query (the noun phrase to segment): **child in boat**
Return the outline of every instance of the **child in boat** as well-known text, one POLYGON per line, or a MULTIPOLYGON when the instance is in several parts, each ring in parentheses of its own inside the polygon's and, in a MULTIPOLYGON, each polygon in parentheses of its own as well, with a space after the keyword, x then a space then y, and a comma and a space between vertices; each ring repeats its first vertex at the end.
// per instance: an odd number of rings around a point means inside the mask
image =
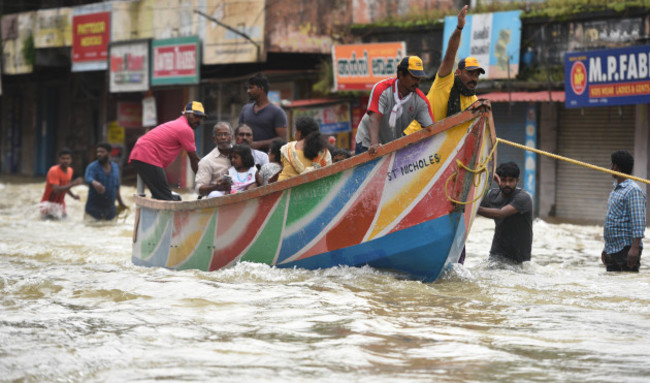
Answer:
MULTIPOLYGON (((226 177, 229 177, 231 181, 231 189, 230 194, 240 192, 251 189, 257 186, 256 177, 257 169, 255 165, 254 160, 250 146, 243 144, 235 144, 230 150, 229 158, 232 166, 228 170, 226 177)), ((212 191, 207 198, 222 196, 226 193, 221 191, 212 191)))
POLYGON ((269 163, 262 165, 261 170, 256 174, 257 185, 260 186, 275 182, 283 168, 281 161, 281 154, 280 150, 287 142, 283 139, 279 138, 271 142, 268 153, 269 163))
POLYGON ((350 158, 352 156, 351 152, 345 149, 341 148, 336 148, 332 151, 331 152, 333 164, 334 163, 350 158))

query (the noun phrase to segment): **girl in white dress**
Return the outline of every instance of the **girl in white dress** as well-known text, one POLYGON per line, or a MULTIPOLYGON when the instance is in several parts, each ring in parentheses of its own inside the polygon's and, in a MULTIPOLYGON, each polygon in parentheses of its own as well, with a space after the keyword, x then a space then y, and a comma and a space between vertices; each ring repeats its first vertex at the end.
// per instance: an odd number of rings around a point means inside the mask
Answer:
MULTIPOLYGON (((256 179, 257 168, 255 167, 254 160, 250 147, 245 144, 236 144, 231 148, 229 156, 231 164, 227 175, 231 180, 231 187, 230 194, 240 192, 251 189, 257 186, 256 179)), ((226 193, 219 191, 213 191, 207 197, 213 197, 222 196, 226 193)))

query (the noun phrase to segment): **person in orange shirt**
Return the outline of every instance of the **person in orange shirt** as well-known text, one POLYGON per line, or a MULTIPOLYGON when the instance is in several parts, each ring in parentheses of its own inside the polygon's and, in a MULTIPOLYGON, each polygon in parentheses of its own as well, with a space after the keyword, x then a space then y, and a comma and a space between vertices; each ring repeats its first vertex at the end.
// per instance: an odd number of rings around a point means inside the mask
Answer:
POLYGON ((41 216, 43 219, 52 218, 63 218, 67 216, 65 206, 65 195, 68 194, 75 199, 79 201, 80 197, 72 192, 71 188, 83 183, 83 179, 79 177, 72 181, 73 170, 70 166, 72 160, 71 151, 68 149, 62 149, 58 154, 58 164, 51 167, 47 174, 45 189, 40 205, 41 216))

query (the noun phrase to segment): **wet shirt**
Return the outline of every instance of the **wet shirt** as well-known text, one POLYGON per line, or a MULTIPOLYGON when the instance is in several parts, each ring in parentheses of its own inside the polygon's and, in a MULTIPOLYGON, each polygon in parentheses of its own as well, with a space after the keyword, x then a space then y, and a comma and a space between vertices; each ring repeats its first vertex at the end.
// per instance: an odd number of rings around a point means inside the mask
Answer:
POLYGON ((239 124, 247 124, 253 131, 254 141, 260 141, 270 139, 277 137, 275 130, 277 128, 287 128, 287 117, 285 112, 279 107, 274 104, 269 104, 260 110, 255 112, 254 108, 255 102, 244 105, 239 117, 239 124))
POLYGON ((381 118, 379 125, 379 143, 384 144, 392 141, 402 136, 402 131, 407 127, 409 123, 415 119, 423 126, 429 126, 433 124, 434 120, 434 115, 432 112, 428 101, 422 92, 418 89, 403 106, 402 113, 397 119, 394 127, 390 127, 389 120, 392 110, 395 105, 395 101, 394 94, 397 78, 391 78, 376 83, 373 87, 370 96, 367 112, 363 117, 359 125, 356 137, 356 142, 361 144, 366 147, 370 147, 370 137, 369 133, 370 119, 369 111, 379 114, 381 118))
POLYGON ((507 205, 513 206, 518 212, 504 219, 495 219, 495 231, 492 244, 490 251, 490 255, 496 255, 508 258, 518 262, 529 261, 531 258, 531 251, 533 234, 532 227, 532 199, 529 193, 520 188, 516 188, 510 196, 506 197, 503 195, 500 189, 491 189, 483 199, 481 207, 501 209, 507 205))
POLYGON ((120 185, 119 176, 119 167, 115 162, 111 161, 111 171, 107 175, 99 161, 95 160, 86 168, 85 177, 85 181, 89 186, 88 198, 85 207, 85 212, 96 218, 112 219, 116 212, 115 203, 118 189, 120 185), (99 194, 91 184, 94 180, 105 186, 105 193, 99 194))
POLYGON ((165 168, 171 164, 178 156, 183 148, 188 152, 196 152, 194 132, 188 123, 185 117, 182 116, 177 119, 160 125, 154 128, 138 139, 130 155, 129 162, 132 160, 137 160, 148 164, 165 168))
POLYGON ((620 251, 626 246, 631 246, 633 238, 643 238, 646 224, 646 195, 637 184, 627 178, 619 184, 615 184, 614 188, 610 194, 608 201, 608 209, 604 224, 605 253, 612 254, 620 251))
POLYGON ((65 186, 70 183, 73 175, 73 170, 71 167, 67 167, 66 171, 63 171, 59 165, 55 165, 50 168, 47 174, 45 191, 40 202, 49 202, 61 204, 65 207, 65 199, 66 192, 59 192, 61 193, 54 192, 52 185, 65 186))

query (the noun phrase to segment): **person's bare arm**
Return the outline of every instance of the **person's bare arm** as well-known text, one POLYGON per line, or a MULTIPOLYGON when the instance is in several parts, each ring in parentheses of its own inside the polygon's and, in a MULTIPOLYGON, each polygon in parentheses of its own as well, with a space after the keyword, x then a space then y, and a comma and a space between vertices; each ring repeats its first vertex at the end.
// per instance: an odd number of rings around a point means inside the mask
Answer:
POLYGON ((511 205, 509 204, 499 209, 495 208, 479 207, 478 211, 477 213, 487 218, 496 219, 503 219, 507 217, 518 213, 518 210, 511 205))
POLYGON ((370 155, 375 155, 377 150, 381 145, 379 142, 379 128, 381 117, 378 113, 368 111, 370 120, 368 127, 369 127, 370 145, 368 151, 370 155))
POLYGON ((276 137, 264 140, 254 141, 252 142, 251 146, 253 149, 260 150, 266 152, 270 146, 271 143, 278 138, 282 138, 283 139, 288 140, 287 135, 287 126, 283 127, 276 127, 275 129, 276 137))
POLYGON ((460 42, 461 38, 461 30, 465 25, 465 17, 468 12, 468 7, 466 4, 461 10, 458 15, 458 20, 457 25, 449 39, 446 53, 438 70, 438 77, 444 77, 450 74, 453 70, 454 63, 460 42))
POLYGON ((231 188, 231 183, 228 178, 223 177, 218 180, 216 184, 200 186, 198 189, 199 195, 207 195, 213 191, 218 191, 229 192, 231 188))
POLYGON ((198 170, 198 164, 200 160, 200 159, 195 151, 192 152, 188 152, 188 156, 190 160, 191 167, 194 173, 196 174, 198 170))

